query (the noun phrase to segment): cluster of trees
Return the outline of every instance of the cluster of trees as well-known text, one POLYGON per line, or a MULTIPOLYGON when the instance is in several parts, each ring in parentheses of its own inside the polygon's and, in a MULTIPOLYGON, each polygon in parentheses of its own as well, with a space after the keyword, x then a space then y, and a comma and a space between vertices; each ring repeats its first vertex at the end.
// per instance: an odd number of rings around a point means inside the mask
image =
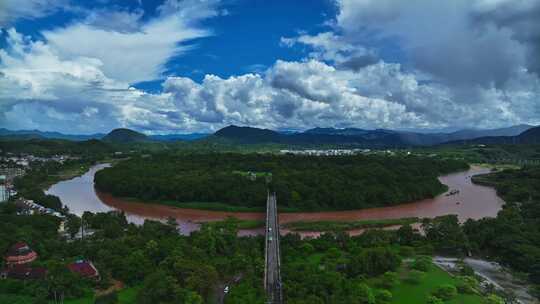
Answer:
POLYGON ((277 193, 281 206, 302 210, 342 209, 341 210, 391 205, 435 196, 445 190, 445 186, 440 183, 436 176, 468 168, 467 164, 459 161, 443 160, 432 158, 370 156, 336 157, 284 156, 253 154, 220 154, 174 155, 159 154, 144 158, 134 158, 98 172, 95 179, 96 187, 100 190, 118 196, 139 198, 146 201, 202 202, 217 202, 240 206, 265 206, 267 186, 277 193), (272 173, 272 179, 269 186, 267 178, 249 179, 236 173, 240 171, 265 172, 272 173))
POLYGON ((38 156, 49 156, 57 154, 84 155, 105 155, 115 151, 116 147, 111 146, 111 145, 95 139, 83 141, 76 141, 53 139, 33 139, 23 140, 15 139, 11 140, 0 137, 0 150, 4 153, 12 153, 16 154, 25 153, 32 154, 38 156))
MULTIPOLYGON (((56 232, 59 222, 57 218, 45 215, 19 216, 7 204, 0 208, 0 252, 4 252, 16 241, 26 241, 40 256, 34 264, 48 267, 50 276, 41 281, 0 280, 0 295, 32 297, 30 303, 46 303, 60 295, 66 299, 88 297, 94 288, 106 288, 115 280, 123 282, 127 288, 136 287, 136 303, 185 303, 196 304, 209 303, 223 295, 223 286, 230 286, 230 291, 225 298, 225 304, 262 304, 266 301, 262 282, 264 270, 264 237, 237 237, 237 222, 230 218, 219 225, 202 225, 201 230, 185 236, 178 233, 176 222, 171 220, 166 223, 147 221, 142 225, 129 224, 122 213, 114 212, 93 214, 86 211, 81 221, 87 229, 93 229, 95 233, 82 239, 66 240, 56 232), (81 258, 92 260, 99 270, 102 278, 99 282, 85 280, 65 270, 66 263, 81 258)), ((384 304, 392 301, 392 289, 401 280, 421 285, 427 272, 431 266, 431 258, 421 256, 441 252, 464 253, 470 245, 462 240, 463 232, 455 217, 447 216, 425 222, 426 236, 420 234, 407 224, 397 231, 370 230, 359 236, 351 237, 344 233, 327 233, 316 239, 302 239, 297 235, 291 234, 281 238, 282 254, 282 271, 285 301, 292 304, 336 303, 384 304), (403 259, 415 259, 405 279, 397 273, 403 264, 403 259), (443 244, 442 239, 454 240, 449 244, 443 244)), ((434 291, 429 303, 452 298, 456 290, 460 293, 477 293, 477 282, 465 276, 461 283, 451 287, 443 286, 434 291)), ((112 295, 96 299, 96 303, 116 303, 117 297, 112 295)))
POLYGON ((464 224, 463 229, 467 237, 471 251, 493 257, 516 270, 528 274, 529 278, 536 286, 532 291, 540 297, 540 167, 526 167, 518 170, 506 170, 478 178, 477 182, 494 186, 499 195, 507 202, 496 218, 487 218, 476 221, 468 221, 464 224))
POLYGON ((203 226, 201 230, 188 236, 179 235, 175 222, 163 223, 148 221, 140 226, 129 224, 123 214, 114 212, 97 214, 85 213, 83 219, 85 227, 98 231, 82 239, 65 239, 57 233, 59 222, 57 218, 45 215, 19 216, 7 204, 0 209, 0 252, 5 253, 11 245, 19 241, 26 241, 40 256, 33 266, 46 266, 50 273, 45 280, 22 281, 9 279, 0 281, 0 294, 33 298, 27 303, 45 303, 56 298, 74 299, 93 294, 93 289, 109 287, 113 279, 123 282, 127 286, 138 286, 137 303, 207 303, 216 293, 216 288, 239 277, 253 283, 257 288, 257 297, 263 299, 262 281, 264 260, 263 238, 236 238, 237 229, 234 222, 224 223, 220 229, 213 229, 211 225, 203 226), (81 258, 92 260, 99 270, 102 278, 99 282, 88 281, 76 276, 65 268, 67 263, 81 258))

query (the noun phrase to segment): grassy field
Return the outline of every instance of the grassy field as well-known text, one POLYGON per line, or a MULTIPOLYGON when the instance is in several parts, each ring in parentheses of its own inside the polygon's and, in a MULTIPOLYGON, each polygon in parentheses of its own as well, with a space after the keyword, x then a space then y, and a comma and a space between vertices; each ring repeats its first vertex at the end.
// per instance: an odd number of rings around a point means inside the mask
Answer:
MULTIPOLYGON (((392 299, 388 304, 426 304, 429 296, 440 286, 446 284, 457 285, 457 280, 445 271, 434 265, 431 266, 429 270, 418 284, 413 284, 406 281, 410 270, 408 262, 404 262, 398 270, 398 283, 391 288, 392 299)), ((451 300, 443 302, 446 304, 480 304, 484 303, 482 296, 471 294, 459 294, 451 300)), ((313 265, 319 265, 325 254, 317 253, 307 257, 309 263, 313 265)), ((375 289, 379 289, 380 278, 373 278, 367 280, 368 285, 375 289)))
MULTIPOLYGON (((446 284, 455 284, 456 282, 454 278, 438 267, 432 266, 420 284, 412 284, 405 282, 402 280, 391 290, 393 297, 391 304, 425 304, 428 296, 439 286, 446 284)), ((480 304, 483 302, 481 297, 477 295, 471 295, 459 294, 454 298, 444 304, 480 304)), ((405 278, 409 270, 406 265, 399 270, 399 275, 401 279, 405 278)))
POLYGON ((416 223, 421 220, 418 218, 402 218, 400 219, 392 219, 370 220, 348 221, 303 221, 287 223, 284 226, 294 231, 335 231, 359 229, 372 228, 382 228, 390 226, 403 225, 416 223))

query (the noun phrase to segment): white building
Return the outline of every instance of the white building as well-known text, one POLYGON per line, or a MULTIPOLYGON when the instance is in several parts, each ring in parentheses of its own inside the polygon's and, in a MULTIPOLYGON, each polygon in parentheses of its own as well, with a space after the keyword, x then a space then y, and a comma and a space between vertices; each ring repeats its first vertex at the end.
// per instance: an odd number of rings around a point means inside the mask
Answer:
POLYGON ((4 202, 8 200, 10 196, 10 192, 9 191, 4 184, 0 184, 0 202, 4 202))

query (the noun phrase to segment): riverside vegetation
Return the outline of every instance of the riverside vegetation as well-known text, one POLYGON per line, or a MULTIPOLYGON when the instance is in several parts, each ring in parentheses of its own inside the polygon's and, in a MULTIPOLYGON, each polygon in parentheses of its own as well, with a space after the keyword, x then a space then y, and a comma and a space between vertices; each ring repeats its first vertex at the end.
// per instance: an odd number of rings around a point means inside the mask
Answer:
POLYGON ((265 207, 267 187, 277 193, 281 206, 290 210, 344 210, 393 205, 433 197, 445 191, 446 187, 436 178, 440 175, 467 169, 469 165, 460 161, 408 156, 390 157, 380 156, 328 157, 284 156, 253 154, 221 154, 180 155, 156 154, 149 157, 136 157, 100 171, 95 174, 95 183, 98 190, 117 196, 136 198, 147 202, 171 204, 182 207, 182 203, 188 203, 191 208, 198 202, 224 204, 237 207, 265 207))
MULTIPOLYGON (((243 222, 231 219, 215 224, 204 224, 200 230, 188 236, 178 235, 175 222, 161 223, 147 220, 142 226, 130 225, 122 213, 84 213, 82 223, 97 233, 82 240, 71 238, 78 230, 81 219, 71 214, 67 219, 68 237, 57 234, 59 219, 46 215, 17 215, 15 205, 8 203, 0 207, 0 252, 5 252, 10 245, 19 241, 26 241, 40 256, 34 265, 48 267, 50 276, 38 281, 0 280, 0 303, 52 303, 53 294, 64 294, 67 304, 118 303, 214 303, 226 284, 231 287, 224 303, 264 303, 262 284, 264 257, 264 237, 237 237, 236 233, 243 222), (82 258, 92 260, 103 278, 97 282, 84 280, 64 270, 67 263, 82 258), (115 282, 122 282, 125 288, 104 295, 95 292, 111 286, 115 282)), ((462 256, 471 253, 481 256, 486 255, 525 274, 533 285, 533 292, 537 297, 538 272, 540 235, 538 231, 540 168, 527 167, 522 169, 494 173, 474 181, 493 185, 508 203, 495 219, 471 220, 460 226, 456 216, 447 216, 422 221, 425 236, 406 224, 396 231, 369 230, 360 236, 351 237, 344 233, 325 232, 320 238, 303 240, 297 235, 288 235, 282 238, 282 270, 285 300, 293 304, 321 303, 398 304, 417 303, 503 304, 502 298, 512 299, 512 295, 504 294, 493 295, 490 290, 479 289, 478 280, 468 268, 463 266, 455 276, 451 276, 432 265, 429 256, 435 254, 462 256)), ((18 183, 29 185, 45 168, 38 169, 25 177, 18 183)), ((261 223, 248 223, 257 227, 261 223)), ((265 171, 252 169, 255 173, 265 171)), ((240 171, 251 171, 240 167, 240 171)))
MULTIPOLYGON (((14 206, 9 203, 0 208, 0 250, 4 251, 13 243, 24 239, 40 256, 33 264, 47 267, 49 274, 44 280, 0 280, 0 303, 53 303, 54 295, 63 295, 66 304, 129 303, 184 303, 191 304, 216 303, 225 286, 230 286, 230 291, 225 298, 225 304, 264 304, 265 300, 262 280, 264 269, 264 240, 263 236, 237 237, 237 222, 231 219, 216 225, 204 224, 200 230, 188 236, 178 235, 174 220, 163 223, 148 220, 142 225, 129 224, 122 213, 83 214, 82 221, 86 227, 96 231, 93 235, 80 239, 65 238, 56 232, 59 222, 57 218, 46 215, 16 216, 14 206), (101 274, 101 281, 86 280, 66 270, 65 264, 81 258, 92 260, 101 274), (102 292, 115 283, 121 282, 122 289, 102 292)), ((316 239, 303 240, 297 235, 288 235, 282 238, 282 269, 285 299, 287 303, 296 304, 318 303, 405 304, 411 299, 418 303, 451 303, 474 304, 482 303, 491 304, 501 303, 499 296, 485 294, 478 286, 478 280, 464 269, 459 276, 453 277, 434 266, 429 255, 440 250, 462 255, 464 237, 456 218, 451 216, 433 220, 427 228, 427 236, 420 235, 407 225, 397 231, 370 230, 359 236, 351 237, 344 233, 327 233, 316 239), (442 246, 435 236, 444 238, 449 241, 442 246)), ((75 217, 72 222, 81 222, 75 217)))

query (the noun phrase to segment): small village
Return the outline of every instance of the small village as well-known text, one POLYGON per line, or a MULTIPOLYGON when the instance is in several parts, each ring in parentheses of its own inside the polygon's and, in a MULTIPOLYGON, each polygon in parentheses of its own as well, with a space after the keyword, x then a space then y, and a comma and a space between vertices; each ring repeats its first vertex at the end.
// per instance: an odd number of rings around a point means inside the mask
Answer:
MULTIPOLYGON (((68 213, 63 210, 57 210, 43 206, 37 201, 25 198, 19 195, 14 184, 14 180, 18 177, 24 176, 33 166, 48 162, 55 162, 63 164, 68 160, 76 160, 80 158, 66 155, 54 155, 50 157, 39 157, 29 154, 15 155, 9 154, 4 156, 0 156, 0 204, 11 201, 16 210, 16 214, 20 216, 41 215, 47 215, 55 217, 59 219, 58 233, 60 237, 70 240, 82 238, 83 233, 82 226, 79 232, 72 234, 68 233, 66 227, 68 213)), ((20 241, 10 246, 7 252, 3 253, 3 266, 0 266, 0 279, 31 280, 46 280, 49 270, 39 260, 39 253, 32 249, 26 242, 20 241)), ((80 259, 67 264, 68 270, 84 279, 88 279, 94 281, 100 281, 99 271, 90 260, 80 259)), ((91 235, 91 230, 86 233, 91 235)))
MULTIPOLYGON (((45 279, 48 273, 48 268, 41 266, 33 266, 33 264, 39 257, 38 253, 31 249, 27 243, 19 242, 12 245, 4 257, 5 268, 0 270, 0 279, 35 280, 41 280, 45 279)), ((72 272, 84 278, 98 281, 100 278, 98 270, 91 261, 82 260, 78 260, 67 265, 68 269, 72 272)))
POLYGON ((280 154, 300 155, 317 156, 342 156, 349 155, 364 154, 372 151, 369 149, 308 149, 304 150, 280 150, 280 154))

